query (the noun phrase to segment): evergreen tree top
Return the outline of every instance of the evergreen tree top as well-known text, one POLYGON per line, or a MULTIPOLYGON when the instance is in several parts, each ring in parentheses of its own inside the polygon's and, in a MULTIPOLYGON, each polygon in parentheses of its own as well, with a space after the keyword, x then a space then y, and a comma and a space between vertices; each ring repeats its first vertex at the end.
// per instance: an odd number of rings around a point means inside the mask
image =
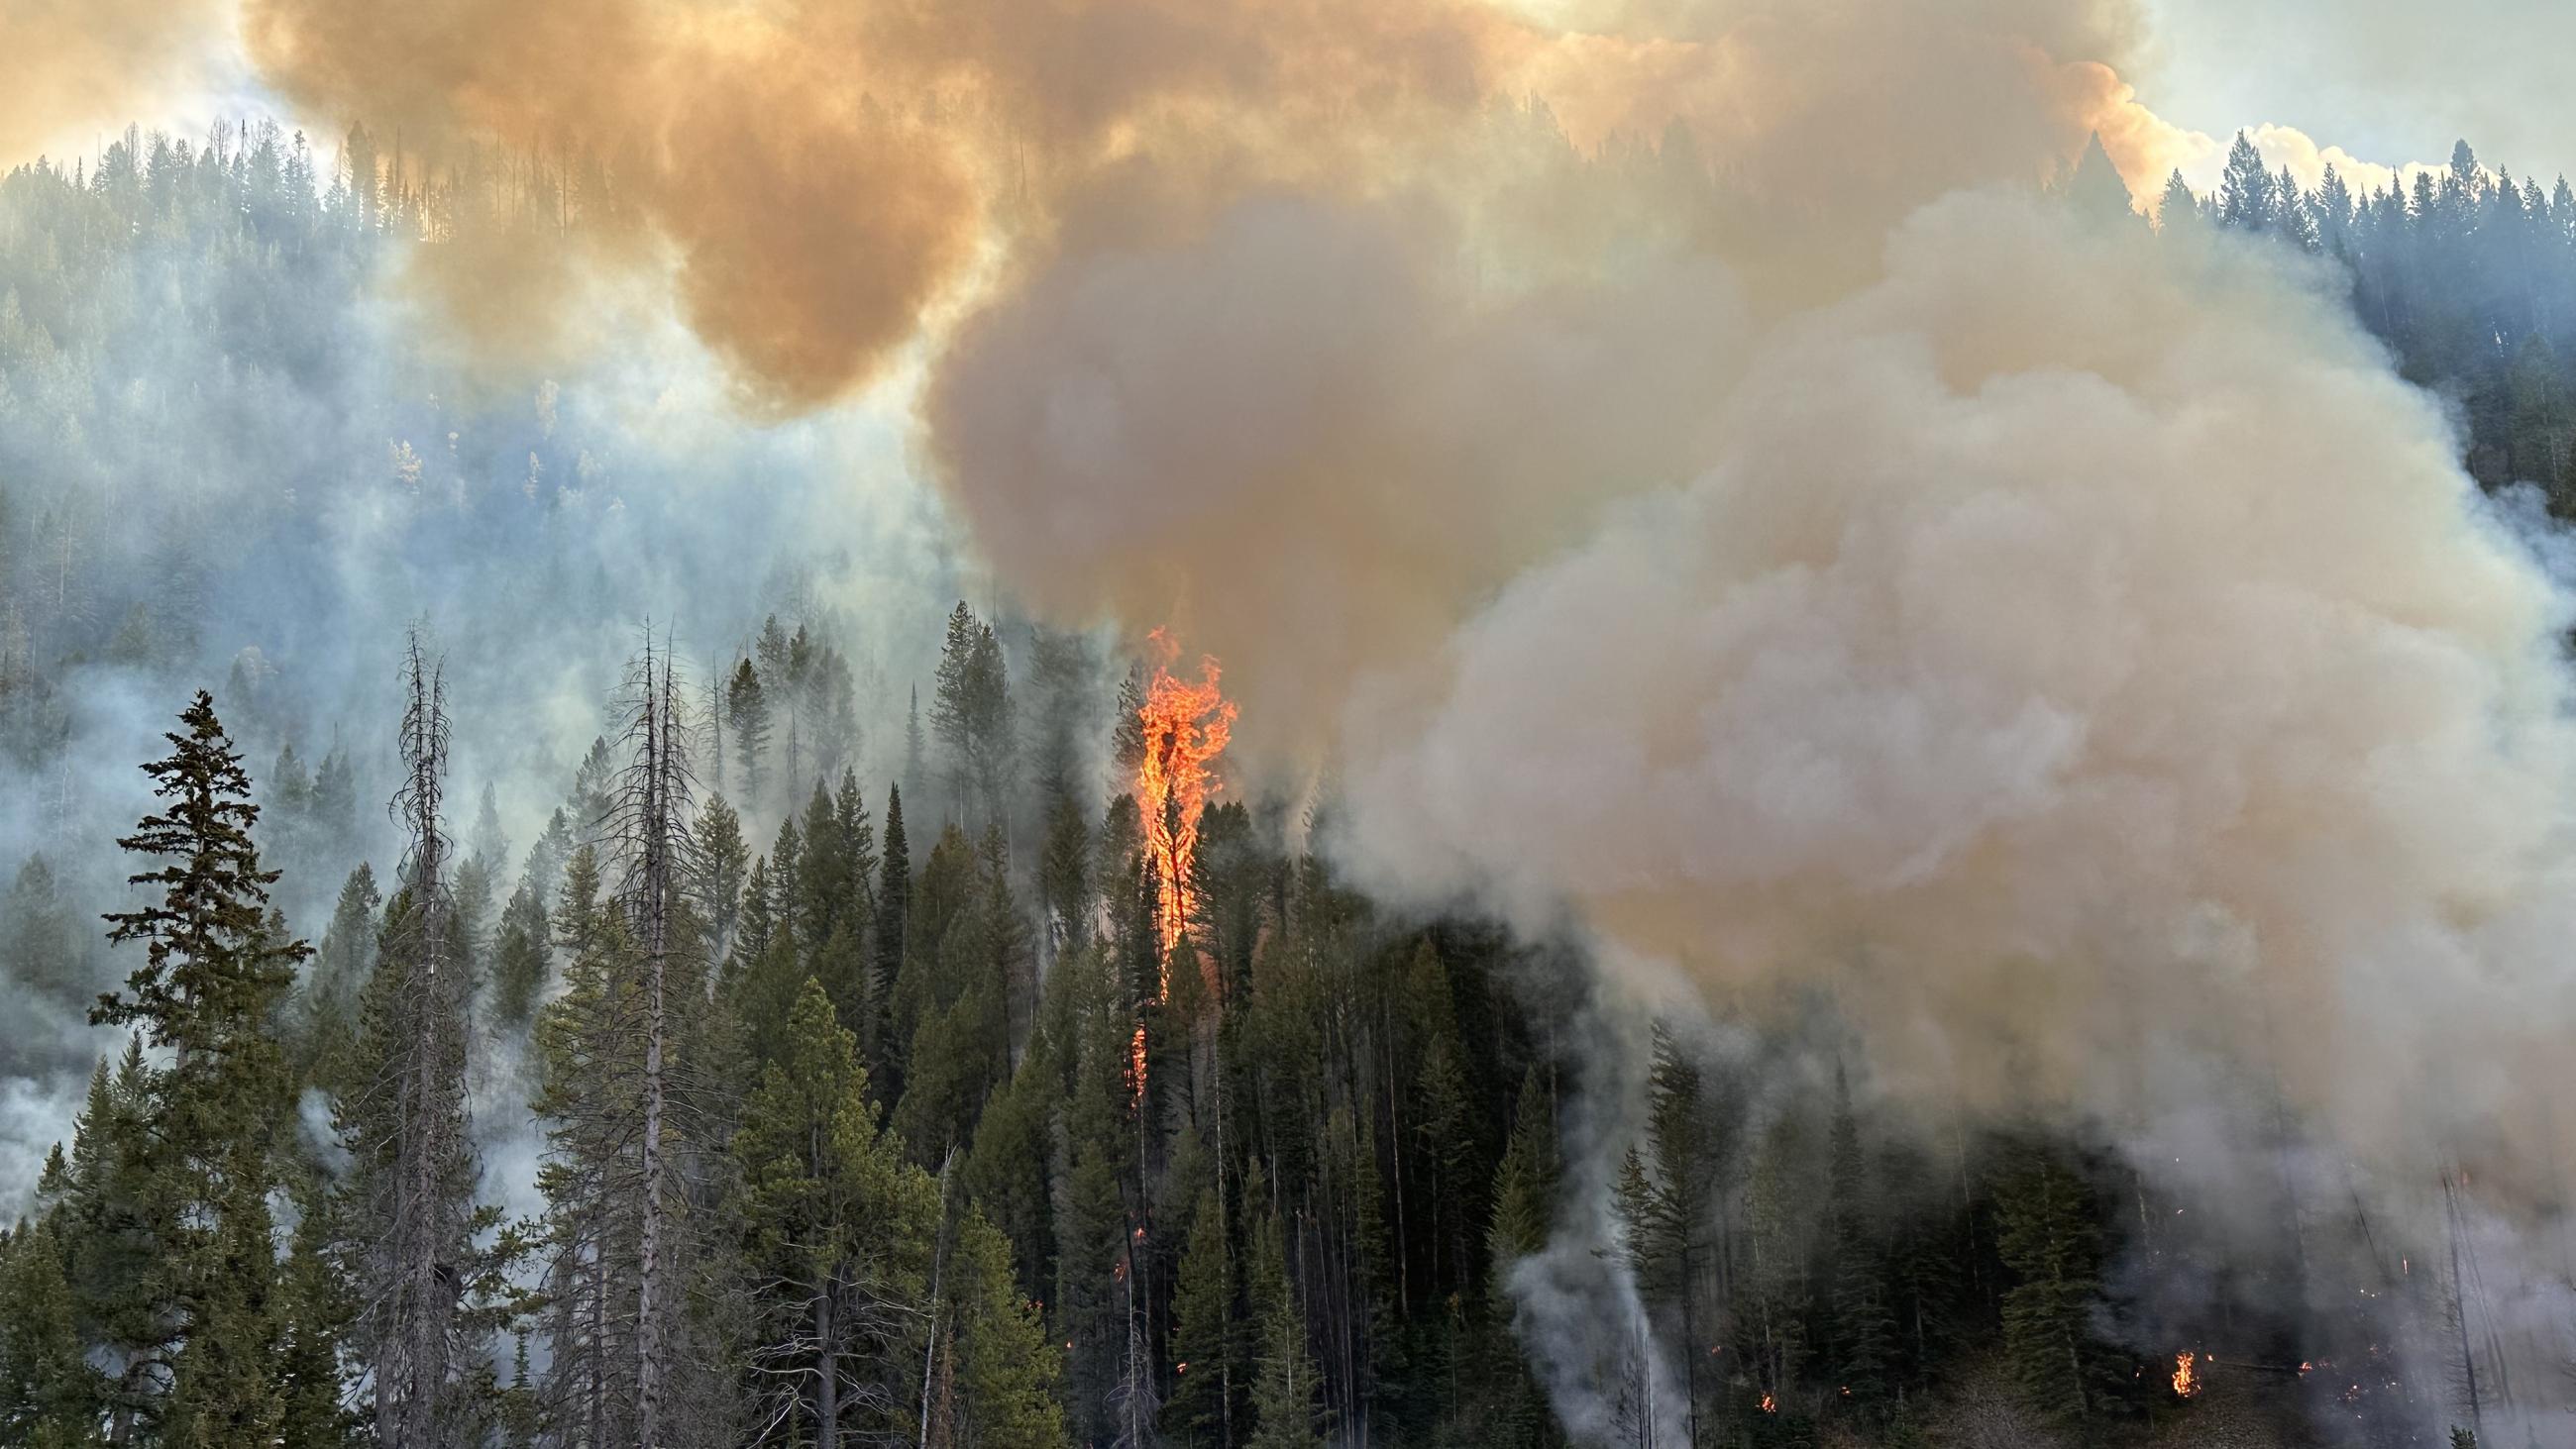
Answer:
POLYGON ((305 941, 273 941, 265 908, 279 872, 262 868, 250 832, 260 813, 240 756, 216 715, 211 695, 201 689, 179 717, 184 730, 165 733, 173 753, 143 766, 164 806, 118 842, 122 849, 168 862, 128 877, 130 885, 162 887, 162 898, 133 911, 105 913, 110 942, 146 941, 148 959, 130 975, 127 991, 102 996, 91 1017, 100 1024, 142 1023, 156 1046, 198 1046, 199 1028, 228 1019, 236 1025, 253 1022, 290 980, 293 967, 312 953, 305 941))

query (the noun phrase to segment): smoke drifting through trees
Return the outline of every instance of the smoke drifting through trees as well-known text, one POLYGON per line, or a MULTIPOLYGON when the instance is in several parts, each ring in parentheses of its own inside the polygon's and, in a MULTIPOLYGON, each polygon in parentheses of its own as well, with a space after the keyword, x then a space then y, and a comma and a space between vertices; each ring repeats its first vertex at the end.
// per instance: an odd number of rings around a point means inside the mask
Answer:
MULTIPOLYGON (((2039 6, 1624 14, 1577 38, 1473 9, 1065 7, 1037 26, 975 6, 648 26, 624 6, 552 12, 517 46, 483 6, 389 12, 255 5, 253 41, 291 95, 415 148, 317 208, 310 158, 281 138, 227 138, 215 157, 130 151, 91 189, 32 174, 10 184, 69 232, 248 196, 249 235, 370 299, 378 227, 426 233, 397 255, 486 341, 607 279, 661 276, 757 413, 839 398, 921 343, 923 449, 1004 586, 1072 622, 1178 620, 1246 699, 1244 752, 1333 749, 1341 782, 1325 839, 1380 892, 1496 902, 1530 925, 1578 907, 1626 979, 1769 1019, 1783 998, 1829 989, 1880 1095, 2106 1136, 2168 1191, 2281 1178, 2427 1239, 2465 1230, 2422 1186, 2474 1158, 2494 1246, 2540 1241, 2555 1201, 2548 1106, 2519 1093, 2568 1015, 2549 947, 2569 925, 2560 598, 2476 502, 2449 426, 2321 296, 2337 273, 2082 218, 2016 193, 2100 126, 2137 183, 2154 128, 2116 99, 2123 13, 2039 6), (579 214, 525 274, 468 215, 495 192, 579 214), (569 159, 496 183, 466 145, 548 145, 568 134, 598 147, 597 184, 569 159), (1037 52, 1132 25, 1152 41, 1087 72, 1039 64, 1037 52), (830 63, 885 86, 872 113, 830 63), (1527 85, 1558 109, 1488 106, 1527 85), (2261 1088, 2209 1106, 2208 1077, 2261 1088)), ((536 634, 486 676, 580 658, 585 679, 486 690, 546 721, 547 748, 489 762, 554 791, 604 691, 585 631, 707 589, 738 624, 793 590, 745 578, 759 531, 847 537, 823 500, 660 560, 691 495, 625 486, 680 463, 608 462, 558 438, 640 420, 644 439, 731 460, 611 374, 600 416, 550 391, 486 434, 475 404, 386 404, 285 471, 309 488, 383 455, 370 491, 320 502, 219 489, 200 514, 248 496, 281 532, 328 520, 285 577, 343 576, 394 557, 417 597, 472 592, 520 557, 569 560, 507 618, 536 634), (434 519, 409 549, 383 532, 434 519)), ((144 664, 204 668, 185 582, 74 495, 27 530, 47 650, 109 641, 27 729, 48 769, 81 770, 144 664), (72 560, 113 550, 175 582, 126 642, 72 560)), ((837 1022, 903 1089, 924 1150, 996 1069, 921 1091, 920 1031, 1038 1015, 1013 947, 978 948, 978 992, 935 995, 896 928, 801 943, 848 975, 837 1022)), ((734 770, 798 831, 855 847, 862 810, 809 795, 815 738, 785 632, 726 687, 734 770)), ((354 359, 368 399, 446 381, 392 333, 323 357, 250 349, 253 405, 167 388, 233 481, 272 459, 237 438, 267 408, 326 416, 354 359)), ((1535 1325, 1632 1334, 1689 1298, 1621 1277, 1568 1285, 1591 1241, 1582 1222, 1519 1285, 1535 1325)), ((101 439, 13 433, 13 456, 103 486, 150 471, 117 435, 132 398, 37 402, 101 439)), ((933 701, 956 818, 998 824, 1010 737, 933 701)), ((51 362, 36 329, 80 330, 63 288, 31 265, 10 362, 68 396, 117 358, 51 362)), ((860 431, 825 422, 748 440, 726 506, 860 431)), ((1571 1419, 1609 1424, 1670 1384, 1669 1352, 1629 1352, 1627 1406, 1565 1394, 1571 1419)), ((1076 1376, 1134 1378, 1147 1326, 1078 1340, 1076 1376)), ((939 877, 949 905, 1010 878, 962 831, 939 877)), ((1102 1140, 1081 1163, 1090 1219, 1117 1219, 1127 1164, 1102 1140)), ((1606 1239, 1615 1162, 1574 1162, 1582 1216, 1606 1239)), ((1084 899, 1084 859, 1049 829, 1049 901, 1084 899)), ((644 1375, 651 1337, 608 1325, 597 1350, 644 1375)), ((258 727, 306 713, 261 703, 261 655, 237 674, 258 727)), ((651 1299, 571 1255, 599 1303, 651 1299)), ((878 774, 891 773, 892 681, 871 720, 878 774)), ((108 295, 169 275, 151 239, 108 295)), ((967 655, 956 700, 988 700, 994 661, 967 655)), ((317 625, 286 632, 280 655, 348 647, 317 625)), ((1309 1328, 1269 1293, 1264 1333, 1309 1328)), ((148 351, 172 376, 212 352, 148 351)), ((1268 1353, 1289 1398, 1307 1364, 1268 1353)), ((1771 1213, 1789 1190, 1746 1167, 1771 1213)), ((681 413, 723 390, 693 376, 681 413)), ((1050 936, 1097 926, 1068 905, 1050 936)))

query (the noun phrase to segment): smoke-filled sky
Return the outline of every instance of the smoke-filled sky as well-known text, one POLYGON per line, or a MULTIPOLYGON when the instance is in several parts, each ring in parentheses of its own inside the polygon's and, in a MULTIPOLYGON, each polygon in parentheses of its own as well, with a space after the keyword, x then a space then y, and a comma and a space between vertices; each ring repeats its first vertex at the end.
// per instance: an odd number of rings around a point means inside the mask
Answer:
MULTIPOLYGON (((2302 147, 2331 148, 2382 166, 2441 162, 2455 139, 2469 138, 2491 157, 2522 169, 2562 165, 2555 152, 2576 130, 2576 93, 2563 83, 2563 57, 2576 49, 2576 9, 2531 0, 2458 0, 2433 17, 2404 0, 2143 0, 2125 77, 2155 114, 2181 130, 2222 138, 2239 127, 2294 130, 2304 141, 2282 139, 2270 159, 2310 169, 2302 147)), ((5 0, 0 15, 0 163, 89 153, 126 122, 144 117, 184 134, 199 134, 215 121, 257 113, 293 113, 259 71, 243 38, 239 0, 94 5, 71 0, 5 0)), ((1581 12, 1583 0, 1520 0, 1515 8, 1544 19, 1581 12)), ((2186 170, 2204 189, 2214 177, 2214 154, 2186 170)))
POLYGON ((2438 402, 2399 381, 2315 268, 2226 239, 2169 242, 2041 196, 2095 133, 2141 197, 2175 166, 2206 188, 2228 131, 2257 124, 2273 165, 2437 163, 2458 131, 2519 173, 2576 162, 2576 91, 2541 76, 2566 16, 2508 0, 2448 7, 2437 40, 2391 7, 2098 0, 872 0, 557 0, 4 2, 0 154, 63 146, 85 126, 273 105, 329 138, 357 118, 424 151, 584 140, 614 155, 622 209, 558 247, 424 244, 389 282, 425 321, 416 339, 518 371, 598 350, 601 286, 647 296, 727 385, 703 404, 764 425, 868 406, 896 420, 901 454, 1014 600, 1067 625, 1175 623, 1242 698, 1241 758, 1329 772, 1352 793, 1335 846, 1385 894, 1581 916, 1713 1003, 1827 982, 1890 1082, 2002 1112, 2160 1110, 2225 1140, 2245 1123, 2203 1089, 2219 1065, 2254 1062, 2374 1180, 2422 1184, 2448 1155, 2491 1145, 2510 1209, 2540 1214, 2554 1188, 2514 1180, 2555 1131, 2529 1092, 2576 1023, 2561 945, 2576 928, 2576 740, 2557 643, 2569 602, 2479 496, 2438 402), (1654 166, 1583 165, 1616 137, 1656 139, 1654 166))

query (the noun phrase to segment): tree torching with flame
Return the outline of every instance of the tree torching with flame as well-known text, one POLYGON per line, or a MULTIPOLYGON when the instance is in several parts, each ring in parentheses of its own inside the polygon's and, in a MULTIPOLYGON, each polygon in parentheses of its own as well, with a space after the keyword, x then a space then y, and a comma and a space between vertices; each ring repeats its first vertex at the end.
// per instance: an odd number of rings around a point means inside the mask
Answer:
MULTIPOLYGON (((1221 696, 1219 664, 1213 656, 1201 655, 1199 683, 1189 683, 1169 671, 1180 650, 1164 629, 1155 629, 1148 638, 1155 657, 1138 714, 1141 742, 1133 789, 1141 820, 1147 861, 1154 871, 1160 968, 1156 999, 1168 996, 1172 963, 1196 909, 1195 854, 1207 798, 1223 788, 1211 768, 1229 741, 1238 706, 1221 696)), ((1131 1049, 1135 1091, 1141 1100, 1145 1078, 1145 1032, 1140 1023, 1131 1049)))
POLYGON ((1222 789, 1211 768, 1228 743, 1238 707, 1220 694, 1220 665, 1211 655, 1200 657, 1200 682, 1191 685, 1169 671, 1180 650, 1163 629, 1156 629, 1148 638, 1157 656, 1139 713, 1143 747, 1134 784, 1148 858, 1157 875, 1156 915, 1163 961, 1162 990, 1168 991, 1170 963, 1197 903, 1193 877, 1197 841, 1207 797, 1222 789))

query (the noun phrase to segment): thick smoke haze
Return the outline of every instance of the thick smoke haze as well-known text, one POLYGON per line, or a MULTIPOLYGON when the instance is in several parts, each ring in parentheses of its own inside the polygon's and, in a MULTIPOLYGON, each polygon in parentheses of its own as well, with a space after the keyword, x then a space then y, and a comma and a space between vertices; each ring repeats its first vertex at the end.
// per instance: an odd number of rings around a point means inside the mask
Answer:
MULTIPOLYGON (((252 378, 224 474, 324 482, 326 456, 383 455, 409 488, 319 504, 320 538, 282 574, 209 583, 207 662, 253 644, 329 719, 384 711, 401 623, 425 615, 456 650, 455 711, 532 722, 459 758, 459 779, 497 782, 523 844, 589 739, 633 621, 678 607, 683 657, 708 658, 789 599, 881 641, 869 759, 894 758, 899 705, 965 576, 1070 627, 1177 631, 1223 659, 1245 772, 1333 780, 1324 842, 1357 876, 1426 909, 1464 902, 1596 942, 1608 1000, 1574 1028, 1605 1064, 1633 1055, 1646 1004, 1756 1025, 1830 1005, 1880 1099, 1920 1116, 2080 1127, 2179 1191, 2284 1175, 2426 1236, 2441 1230, 2426 1184, 2475 1168, 2490 1259, 2512 1264, 2558 1225, 2575 1106, 2552 1096, 2576 1001, 2562 946, 2576 930, 2576 740, 2562 640, 2576 613, 2535 548, 2462 471, 2457 426, 2348 315, 2333 273, 2252 243, 2164 236, 2054 190, 2096 133, 2135 198, 2212 153, 2129 91, 2148 27, 2116 0, 1488 6, 1456 0, 976 0, 955 4, 245 0, 241 34, 268 84, 300 113, 439 166, 562 164, 583 223, 557 248, 434 234, 354 283, 372 330, 301 379, 252 378), (521 482, 555 508, 542 547, 431 503, 521 482), (810 545, 810 577, 744 576, 783 537, 810 545)), ((1597 1339, 1638 1319, 1636 1288, 1605 1257, 1613 1160, 1637 1087, 1610 1064, 1585 1101, 1560 1246, 1514 1277, 1531 1333, 1597 1339)), ((124 801, 160 709, 103 665, 68 725, 85 798, 124 801)), ((50 41, 65 80, 162 53, 149 27, 50 41)), ((69 1105, 50 1059, 0 1098, 0 1139, 69 1105)), ((1578 1433, 1608 1422, 1599 1384, 1552 1385, 1578 1433)), ((172 342, 136 372, 172 379, 219 361, 172 342)), ((2338 154, 2282 130, 2266 159, 2321 166, 2338 154)), ((41 794, 20 793, 0 836, 42 836, 41 794)), ((2 148, 51 105, 0 101, 2 148)), ((2514 1308, 2538 1323, 2567 1307, 2536 1288, 2514 1308)))
POLYGON ((0 13, 0 93, 0 154, 16 164, 79 125, 122 126, 131 115, 153 108, 169 94, 196 82, 207 39, 225 19, 221 0, 9 0, 0 13))
POLYGON ((1725 443, 1694 482, 1625 505, 1591 539, 1514 579, 1398 698, 1355 716, 1348 731, 1352 849, 1371 873, 1499 894, 1543 915, 1570 892, 1604 930, 1678 961, 1723 1001, 1829 980, 1899 1095, 1963 1093, 1990 1112, 2046 1104, 2095 1115, 2183 1110, 2202 1089, 2187 1063, 2210 1053, 2277 1064, 2301 1114, 2395 1175, 2434 1173, 2441 1155, 2527 1118, 2569 1002, 2556 951, 2575 905, 2566 807, 2576 755, 2558 646, 2568 603, 2475 496, 2434 402, 2398 381, 2316 278, 2273 275, 2268 260, 2106 233, 2050 202, 1975 193, 1922 212, 1891 239, 1886 279, 1768 340, 1733 396, 1708 400, 1725 443))

